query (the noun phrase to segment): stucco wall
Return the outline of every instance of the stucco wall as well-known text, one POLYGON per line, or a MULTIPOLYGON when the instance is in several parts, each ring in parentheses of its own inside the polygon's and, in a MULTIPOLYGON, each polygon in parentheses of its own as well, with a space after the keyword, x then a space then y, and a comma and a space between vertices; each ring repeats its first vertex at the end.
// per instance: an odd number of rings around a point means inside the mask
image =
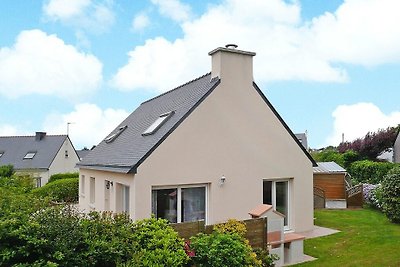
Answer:
POLYGON ((208 223, 220 222, 229 218, 249 219, 248 212, 262 202, 263 179, 291 179, 291 193, 290 202, 292 213, 290 224, 293 230, 302 231, 311 229, 313 225, 313 183, 312 164, 252 86, 251 73, 246 73, 247 58, 242 59, 240 65, 244 66, 241 73, 235 74, 235 62, 229 62, 226 67, 231 72, 225 72, 225 77, 214 91, 155 151, 139 168, 135 184, 135 201, 136 219, 148 217, 151 212, 151 186, 207 184, 209 189, 208 200, 208 223), (226 175, 226 183, 219 187, 219 180, 222 175, 226 175))
MULTIPOLYGON (((78 171, 78 168, 76 168, 76 164, 80 161, 68 137, 67 139, 65 140, 49 168, 49 177, 52 175, 57 173, 76 172, 78 171), (65 151, 68 151, 68 157, 65 157, 65 151)), ((44 185, 48 180, 44 181, 46 182, 42 181, 42 185, 44 185)))
POLYGON ((400 132, 397 136, 394 146, 393 153, 394 153, 393 158, 395 163, 400 163, 400 132))

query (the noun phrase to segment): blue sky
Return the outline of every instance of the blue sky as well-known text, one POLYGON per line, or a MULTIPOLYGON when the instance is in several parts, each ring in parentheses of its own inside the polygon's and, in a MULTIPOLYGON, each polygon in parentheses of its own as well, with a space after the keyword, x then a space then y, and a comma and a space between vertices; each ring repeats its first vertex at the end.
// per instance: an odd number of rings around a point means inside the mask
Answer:
POLYGON ((45 131, 51 134, 65 134, 70 121, 70 136, 76 148, 91 147, 99 142, 143 101, 210 71, 211 65, 208 52, 227 43, 237 43, 240 49, 256 52, 254 60, 254 79, 294 133, 308 131, 311 148, 339 144, 343 132, 346 140, 352 140, 374 130, 400 124, 400 18, 397 13, 400 8, 400 0, 334 0, 326 1, 304 0, 234 0, 212 1, 164 0, 121 1, 105 0, 46 0, 42 1, 2 0, 0 6, 0 135, 32 135, 36 131, 45 131))

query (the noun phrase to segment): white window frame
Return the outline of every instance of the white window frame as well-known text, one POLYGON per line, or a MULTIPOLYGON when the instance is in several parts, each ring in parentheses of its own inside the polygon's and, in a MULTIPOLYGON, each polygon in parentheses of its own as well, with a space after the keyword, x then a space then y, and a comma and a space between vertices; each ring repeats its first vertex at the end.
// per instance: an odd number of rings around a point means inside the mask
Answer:
POLYGON ((279 182, 287 182, 287 225, 284 225, 284 231, 288 231, 291 230, 291 207, 291 203, 292 179, 276 179, 278 180, 270 179, 263 179, 263 182, 268 181, 268 182, 272 182, 271 191, 271 199, 272 205, 274 210, 276 210, 276 183, 279 182))
MULTIPOLYGON (((208 209, 209 199, 208 195, 209 193, 209 185, 207 184, 192 184, 188 185, 184 185, 166 186, 153 186, 151 191, 155 190, 172 189, 177 189, 177 223, 182 223, 182 216, 181 211, 182 207, 181 203, 182 197, 181 193, 182 189, 191 188, 205 188, 205 224, 207 224, 209 219, 208 220, 209 215, 208 213, 209 207, 208 209)), ((153 209, 153 207, 150 208, 153 209)))
POLYGON ((94 208, 95 203, 96 199, 96 181, 95 177, 90 177, 90 188, 89 188, 90 190, 89 205, 94 208))
POLYGON ((121 184, 121 204, 122 212, 128 214, 126 215, 130 215, 130 195, 131 195, 130 191, 130 187, 129 185, 121 184), (128 199, 127 196, 127 194, 128 195, 128 199), (128 191, 128 194, 127 193, 128 191))

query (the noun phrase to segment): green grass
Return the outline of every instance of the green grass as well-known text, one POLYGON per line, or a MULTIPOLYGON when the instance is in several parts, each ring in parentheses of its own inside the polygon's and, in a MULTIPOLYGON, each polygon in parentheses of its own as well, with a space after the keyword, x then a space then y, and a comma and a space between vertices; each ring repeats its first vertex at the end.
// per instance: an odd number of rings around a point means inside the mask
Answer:
POLYGON ((341 232, 328 236, 305 240, 304 253, 319 259, 314 261, 297 265, 295 266, 338 266, 342 267, 347 266, 400 266, 400 225, 391 223, 388 220, 381 212, 369 209, 361 209, 357 210, 319 210, 315 211, 315 224, 319 226, 340 230, 341 232))

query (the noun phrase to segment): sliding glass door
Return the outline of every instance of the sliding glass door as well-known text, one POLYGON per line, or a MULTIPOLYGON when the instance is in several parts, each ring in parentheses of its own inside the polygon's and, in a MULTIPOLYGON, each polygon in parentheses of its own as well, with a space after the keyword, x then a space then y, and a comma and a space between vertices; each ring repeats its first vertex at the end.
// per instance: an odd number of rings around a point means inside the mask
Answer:
POLYGON ((275 210, 285 215, 284 225, 287 230, 289 227, 290 210, 289 199, 289 180, 278 181, 264 180, 263 183, 263 203, 266 204, 272 205, 275 210))

